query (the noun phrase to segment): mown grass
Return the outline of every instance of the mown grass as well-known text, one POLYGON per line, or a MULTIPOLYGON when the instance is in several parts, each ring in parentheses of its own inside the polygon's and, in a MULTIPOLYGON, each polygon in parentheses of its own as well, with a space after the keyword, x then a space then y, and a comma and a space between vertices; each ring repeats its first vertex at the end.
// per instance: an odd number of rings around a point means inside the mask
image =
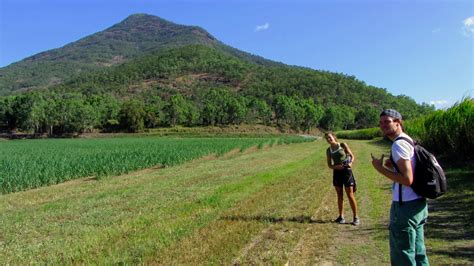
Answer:
MULTIPOLYGON (((336 198, 332 184, 331 171, 326 167, 325 156, 326 142, 320 141, 256 149, 208 160, 193 161, 169 168, 141 171, 117 177, 108 177, 98 180, 82 179, 54 186, 0 196, 0 264, 27 264, 36 263, 59 264, 155 264, 287 264, 349 263, 378 265, 388 263, 387 219, 390 202, 390 182, 374 172, 370 163, 370 153, 381 154, 389 149, 382 141, 348 141, 357 158, 354 169, 358 184, 358 199, 362 226, 338 225, 331 222, 337 214, 336 198)), ((431 263, 465 263, 472 260, 455 256, 461 249, 450 249, 448 241, 438 240, 427 233, 428 251, 436 260, 431 263), (440 251, 454 252, 454 256, 448 256, 440 251)), ((460 239, 456 246, 472 250, 472 242, 460 239)), ((345 200, 345 215, 350 219, 350 208, 345 200)), ((471 232, 470 225, 459 223, 465 232, 471 232)), ((448 215, 457 215, 460 211, 447 208, 448 215)), ((437 226, 437 222, 432 221, 426 228, 437 226)), ((466 188, 463 193, 471 193, 472 189, 466 188)), ((442 231, 448 237, 452 232, 442 231)))

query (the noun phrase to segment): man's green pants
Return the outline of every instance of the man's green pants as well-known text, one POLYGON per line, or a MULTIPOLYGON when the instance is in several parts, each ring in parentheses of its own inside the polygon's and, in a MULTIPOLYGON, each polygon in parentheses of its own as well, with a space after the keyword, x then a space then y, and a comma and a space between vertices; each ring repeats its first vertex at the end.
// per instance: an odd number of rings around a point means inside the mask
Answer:
POLYGON ((428 215, 428 211, 426 199, 419 199, 413 201, 403 202, 401 206, 398 202, 392 202, 390 213, 390 224, 389 228, 390 232, 390 249, 391 265, 429 265, 424 242, 424 226, 428 215))

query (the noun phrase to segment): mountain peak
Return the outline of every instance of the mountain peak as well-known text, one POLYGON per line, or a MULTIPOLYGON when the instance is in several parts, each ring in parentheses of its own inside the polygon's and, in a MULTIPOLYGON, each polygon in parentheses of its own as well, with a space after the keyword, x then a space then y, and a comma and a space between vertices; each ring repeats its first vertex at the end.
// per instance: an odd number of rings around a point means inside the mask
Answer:
POLYGON ((122 21, 135 20, 143 20, 152 19, 166 21, 166 20, 162 18, 157 16, 144 13, 135 13, 130 15, 122 21))
POLYGON ((201 43, 210 46, 214 46, 215 38, 203 29, 195 26, 187 26, 174 23, 161 18, 157 16, 141 13, 129 15, 126 19, 102 32, 97 33, 96 35, 102 35, 108 38, 123 40, 133 44, 141 52, 147 52, 164 48, 169 46, 173 47, 178 46, 201 43))
POLYGON ((183 27, 182 26, 166 20, 157 16, 143 13, 139 13, 130 15, 129 16, 119 23, 115 25, 123 25, 134 26, 138 25, 142 23, 153 24, 165 24, 179 26, 183 27))

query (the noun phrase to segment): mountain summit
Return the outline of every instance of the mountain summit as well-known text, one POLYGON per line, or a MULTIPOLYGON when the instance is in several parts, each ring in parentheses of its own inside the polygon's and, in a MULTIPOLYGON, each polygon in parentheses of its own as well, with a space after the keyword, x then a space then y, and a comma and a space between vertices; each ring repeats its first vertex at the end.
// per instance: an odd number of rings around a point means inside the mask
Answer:
POLYGON ((210 46, 215 46, 217 42, 216 39, 203 29, 196 27, 179 25, 165 20, 155 16, 144 14, 136 14, 130 16, 121 22, 105 30, 86 37, 60 48, 44 52, 25 59, 26 62, 36 62, 40 60, 55 61, 69 61, 101 66, 107 66, 119 63, 125 60, 137 57, 146 53, 166 48, 174 47, 191 44, 202 44, 210 46))

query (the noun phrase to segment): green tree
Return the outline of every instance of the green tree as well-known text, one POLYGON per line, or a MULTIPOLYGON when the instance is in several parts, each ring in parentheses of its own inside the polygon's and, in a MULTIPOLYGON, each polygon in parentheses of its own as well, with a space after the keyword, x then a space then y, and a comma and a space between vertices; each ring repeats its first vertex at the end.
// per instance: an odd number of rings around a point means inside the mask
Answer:
POLYGON ((43 100, 38 93, 27 93, 18 95, 14 98, 11 104, 11 113, 9 115, 11 119, 11 125, 14 125, 23 131, 30 132, 38 132, 40 128, 41 121, 44 117, 43 104, 43 100))
POLYGON ((144 119, 146 114, 145 112, 143 103, 137 100, 132 99, 123 103, 121 108, 119 112, 120 126, 124 129, 128 130, 130 132, 141 132, 144 128, 144 119))
POLYGON ((112 120, 118 121, 118 116, 120 109, 120 104, 119 100, 115 97, 111 95, 105 94, 98 94, 96 95, 91 95, 87 97, 86 103, 92 107, 95 112, 94 115, 94 128, 109 130, 108 129, 112 120))
POLYGON ((154 128, 164 123, 166 119, 165 117, 165 113, 163 109, 165 108, 165 104, 161 97, 149 90, 144 94, 140 96, 143 98, 145 115, 144 122, 146 128, 154 128))
POLYGON ((96 121, 96 113, 93 107, 86 102, 81 94, 64 94, 62 99, 57 102, 57 107, 56 109, 59 114, 58 125, 59 133, 75 133, 88 131, 92 130, 96 121))
POLYGON ((13 99, 12 95, 8 97, 4 97, 0 98, 0 126, 4 129, 12 129, 12 122, 14 125, 15 121, 15 120, 12 116, 13 112, 12 111, 11 106, 13 99))
POLYGON ((292 118, 293 120, 293 116, 292 112, 294 103, 291 98, 285 95, 277 95, 275 99, 274 104, 275 118, 278 126, 283 126, 283 125, 288 123, 292 118))
POLYGON ((235 96, 229 89, 224 87, 223 88, 210 89, 204 93, 203 99, 201 117, 205 125, 214 125, 219 124, 223 125, 232 123, 235 124, 240 123, 244 119, 247 112, 246 102, 244 98, 240 96, 235 96))
POLYGON ((226 103, 225 108, 225 112, 227 112, 227 115, 228 119, 226 122, 230 124, 238 124, 242 123, 245 119, 248 111, 247 104, 247 99, 241 96, 232 96, 226 99, 228 100, 226 103))
POLYGON ((278 125, 282 126, 286 124, 291 126, 291 128, 298 130, 304 124, 305 118, 305 108, 303 103, 300 98, 301 97, 295 96, 291 97, 284 95, 278 95, 275 100, 274 105, 275 111, 275 115, 278 125))
POLYGON ((192 126, 198 124, 200 117, 200 113, 198 108, 195 103, 191 101, 187 101, 187 110, 185 116, 185 120, 184 124, 187 126, 192 126))
POLYGON ((325 114, 321 121, 321 126, 326 129, 330 130, 334 130, 349 129, 354 124, 355 116, 353 109, 347 106, 340 105, 338 106, 332 106, 326 110, 325 114))
POLYGON ((266 101, 253 97, 251 97, 249 101, 248 116, 247 114, 248 119, 247 121, 251 123, 257 123, 259 122, 265 125, 269 125, 271 121, 272 117, 272 110, 266 101))
POLYGON ((171 96, 168 104, 165 108, 166 115, 167 119, 166 119, 168 124, 172 126, 174 126, 178 124, 184 124, 186 121, 188 117, 187 117, 189 110, 189 105, 185 98, 180 94, 176 94, 171 96))
POLYGON ((44 118, 42 121, 43 132, 48 132, 48 135, 53 136, 55 133, 54 128, 56 127, 57 128, 60 124, 61 114, 59 111, 59 107, 60 103, 62 100, 60 96, 54 93, 49 93, 51 94, 45 95, 44 114, 44 118))
POLYGON ((323 110, 322 106, 318 105, 315 104, 313 99, 311 98, 307 98, 309 99, 301 99, 300 102, 300 106, 301 104, 303 111, 304 109, 304 120, 303 124, 304 130, 309 132, 310 131, 312 127, 314 127, 318 126, 320 121, 324 114, 324 110, 323 110))
POLYGON ((380 111, 377 109, 371 106, 363 106, 356 112, 355 117, 355 128, 359 129, 375 127, 378 125, 380 111))
POLYGON ((330 106, 326 111, 321 121, 321 126, 326 129, 329 130, 339 130, 343 128, 344 124, 344 110, 338 106, 330 106))

